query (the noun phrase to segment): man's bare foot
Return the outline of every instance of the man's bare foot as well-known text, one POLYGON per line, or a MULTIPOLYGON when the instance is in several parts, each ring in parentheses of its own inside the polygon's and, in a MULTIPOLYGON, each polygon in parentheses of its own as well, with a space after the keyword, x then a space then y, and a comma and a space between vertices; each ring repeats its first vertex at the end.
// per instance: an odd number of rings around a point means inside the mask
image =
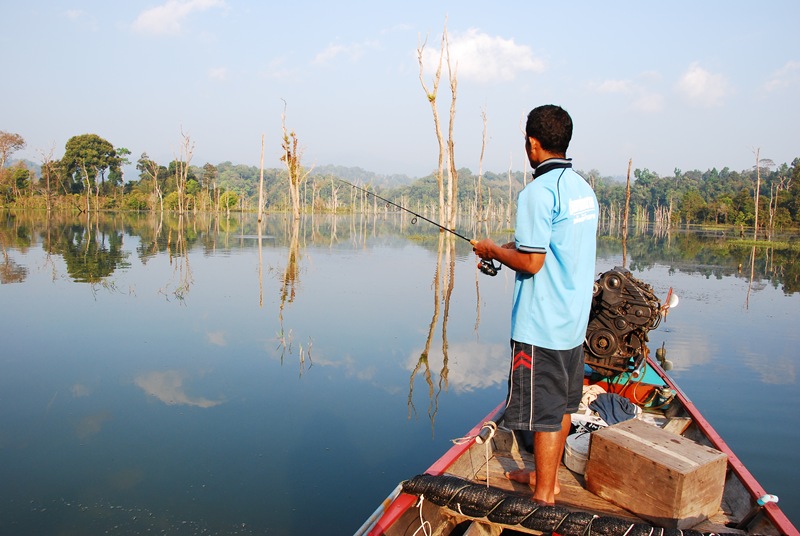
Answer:
MULTIPOLYGON (((533 488, 536 483, 536 475, 535 471, 530 471, 523 469, 503 473, 510 480, 526 484, 533 488)), ((560 487, 557 481, 554 490, 554 494, 560 494, 560 487)))

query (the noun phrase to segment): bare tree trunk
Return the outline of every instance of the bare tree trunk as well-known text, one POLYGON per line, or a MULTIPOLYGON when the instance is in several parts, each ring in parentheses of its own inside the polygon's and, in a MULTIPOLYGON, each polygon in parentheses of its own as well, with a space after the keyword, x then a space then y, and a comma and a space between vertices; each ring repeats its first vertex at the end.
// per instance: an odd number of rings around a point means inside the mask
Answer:
POLYGON ((458 175, 455 162, 454 139, 453 135, 454 129, 454 120, 456 111, 457 89, 457 64, 455 69, 452 69, 449 48, 449 41, 445 27, 443 34, 447 58, 448 74, 451 92, 451 101, 449 119, 447 147, 448 151, 448 198, 447 202, 448 208, 448 226, 453 228, 456 224, 458 209, 458 175))
POLYGON ((438 162, 436 176, 439 194, 439 221, 445 221, 446 212, 444 194, 444 162, 445 146, 440 124, 439 116, 436 101, 440 79, 446 39, 445 34, 443 34, 442 43, 438 65, 433 81, 432 91, 428 90, 424 80, 423 52, 425 45, 425 41, 417 47, 417 53, 420 70, 419 71, 419 78, 432 109, 435 132, 439 148, 438 162))
POLYGON ((284 100, 284 110, 282 114, 282 120, 283 140, 282 144, 283 154, 280 159, 286 164, 288 174, 290 195, 293 216, 296 220, 300 218, 300 186, 311 171, 311 169, 303 173, 301 162, 302 151, 299 148, 299 143, 295 132, 287 132, 285 121, 286 115, 286 104, 284 100))
POLYGON ((481 115, 483 124, 482 135, 482 142, 479 161, 479 171, 475 196, 476 208, 476 218, 479 223, 483 218, 482 183, 482 165, 485 151, 487 136, 487 116, 485 110, 482 110, 481 115))
POLYGON ((46 209, 49 215, 52 208, 51 183, 51 176, 53 157, 55 146, 54 144, 47 153, 41 150, 39 151, 41 158, 41 162, 42 178, 45 179, 45 191, 46 209))
POLYGON ((755 208, 754 231, 754 240, 757 240, 758 234, 758 226, 759 204, 760 180, 760 148, 757 148, 755 152, 756 158, 756 171, 757 181, 754 195, 755 201, 755 208))
POLYGON ((90 180, 87 168, 86 167, 85 162, 80 163, 80 167, 86 187, 86 207, 87 215, 90 211, 91 188, 90 180))
POLYGON ((180 150, 180 155, 176 163, 176 186, 178 194, 178 210, 181 215, 187 208, 186 192, 185 192, 188 179, 189 167, 193 154, 194 148, 194 144, 191 140, 190 136, 181 131, 182 140, 180 150))
MULTIPOLYGON (((628 223, 630 207, 630 175, 632 164, 632 159, 629 160, 627 171, 625 202, 624 212, 622 224, 623 238, 626 239, 627 235, 628 223)), ((623 265, 624 268, 624 262, 623 265)))
POLYGON ((264 151, 265 137, 262 133, 261 147, 260 168, 259 195, 257 216, 257 220, 259 223, 262 221, 263 211, 263 206, 264 202, 263 200, 264 178, 264 151))

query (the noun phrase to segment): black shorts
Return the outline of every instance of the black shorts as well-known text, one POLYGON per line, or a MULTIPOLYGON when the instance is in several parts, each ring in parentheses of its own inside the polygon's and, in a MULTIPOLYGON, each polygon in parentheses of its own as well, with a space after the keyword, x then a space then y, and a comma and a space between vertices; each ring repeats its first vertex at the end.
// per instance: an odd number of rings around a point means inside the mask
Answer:
POLYGON ((552 432, 561 430, 562 419, 565 414, 573 413, 578 410, 582 394, 584 371, 584 354, 582 345, 570 350, 555 350, 537 347, 511 340, 511 361, 508 384, 508 394, 504 419, 505 425, 512 430, 519 430, 552 432))

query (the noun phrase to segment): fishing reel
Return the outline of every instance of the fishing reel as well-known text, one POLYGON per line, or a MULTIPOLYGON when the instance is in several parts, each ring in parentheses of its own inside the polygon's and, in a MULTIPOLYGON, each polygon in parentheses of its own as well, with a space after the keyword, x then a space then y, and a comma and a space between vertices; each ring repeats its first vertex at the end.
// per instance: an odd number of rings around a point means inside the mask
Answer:
POLYGON ((495 263, 491 260, 482 259, 479 264, 479 268, 482 273, 491 276, 496 276, 502 265, 500 264, 495 265, 495 263))

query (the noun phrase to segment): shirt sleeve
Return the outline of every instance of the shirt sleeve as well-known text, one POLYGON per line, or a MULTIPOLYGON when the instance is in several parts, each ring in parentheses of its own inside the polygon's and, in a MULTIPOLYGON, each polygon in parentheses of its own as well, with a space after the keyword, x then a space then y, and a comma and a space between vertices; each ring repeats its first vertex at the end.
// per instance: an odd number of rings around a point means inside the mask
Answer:
POLYGON ((515 239, 516 247, 519 251, 529 253, 546 253, 551 240, 554 203, 554 197, 552 191, 533 182, 520 193, 518 200, 517 215, 515 233, 515 239))

